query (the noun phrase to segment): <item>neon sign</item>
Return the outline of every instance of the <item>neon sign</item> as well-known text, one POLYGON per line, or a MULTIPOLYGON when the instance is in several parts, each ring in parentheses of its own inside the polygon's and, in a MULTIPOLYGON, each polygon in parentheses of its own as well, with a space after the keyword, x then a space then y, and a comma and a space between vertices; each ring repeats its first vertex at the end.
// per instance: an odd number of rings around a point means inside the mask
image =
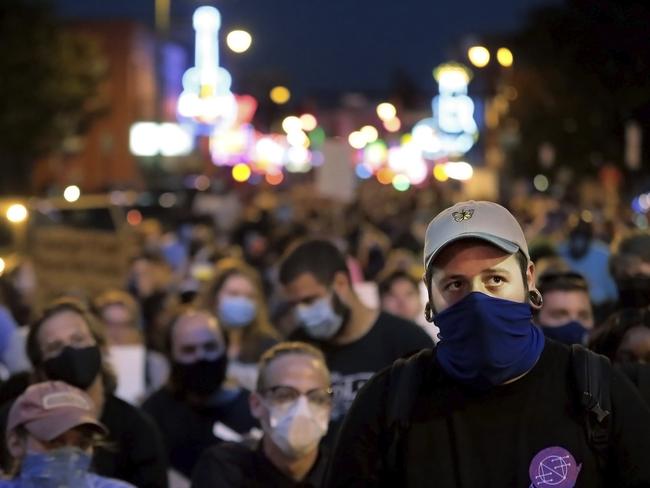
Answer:
POLYGON ((237 101, 230 89, 232 80, 228 71, 219 65, 219 56, 218 33, 221 26, 221 17, 217 9, 208 6, 198 7, 193 16, 193 26, 195 30, 195 66, 187 70, 183 76, 182 83, 184 89, 178 100, 178 113, 181 119, 189 119, 196 123, 198 131, 208 134, 216 130, 227 129, 235 123, 237 116, 237 101))

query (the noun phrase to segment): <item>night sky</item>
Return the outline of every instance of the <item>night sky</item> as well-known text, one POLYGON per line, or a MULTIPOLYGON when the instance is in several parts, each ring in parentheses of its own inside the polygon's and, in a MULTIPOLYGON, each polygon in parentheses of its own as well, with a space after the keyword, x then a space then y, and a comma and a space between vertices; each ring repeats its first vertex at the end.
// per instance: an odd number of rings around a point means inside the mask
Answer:
MULTIPOLYGON (((299 94, 338 91, 385 91, 397 69, 402 70, 424 91, 435 90, 431 73, 433 67, 449 58, 451 47, 472 36, 480 41, 480 35, 506 32, 520 27, 525 20, 527 11, 536 6, 557 3, 561 0, 455 0, 443 2, 434 0, 228 0, 200 2, 196 0, 172 0, 171 35, 188 46, 192 46, 191 14, 195 7, 206 4, 214 5, 221 11, 223 23, 221 38, 232 28, 239 27, 249 30, 254 38, 252 49, 243 55, 230 54, 224 44, 221 48, 223 65, 234 74, 239 73, 250 76, 262 75, 278 79, 299 94)), ((132 18, 154 26, 154 0, 54 0, 59 14, 66 18, 132 18)))

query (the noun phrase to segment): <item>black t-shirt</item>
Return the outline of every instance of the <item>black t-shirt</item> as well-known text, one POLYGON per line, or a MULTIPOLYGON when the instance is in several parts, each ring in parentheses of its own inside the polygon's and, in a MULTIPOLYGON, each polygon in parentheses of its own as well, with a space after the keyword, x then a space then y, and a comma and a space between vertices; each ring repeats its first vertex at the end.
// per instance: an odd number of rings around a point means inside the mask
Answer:
POLYGON ((167 468, 166 457, 162 444, 162 437, 156 425, 148 415, 113 395, 108 395, 106 400, 100 421, 105 424, 109 431, 107 447, 96 448, 93 458, 93 470, 98 474, 127 481, 140 488, 161 488, 167 486, 167 468))
POLYGON ((384 312, 381 312, 372 327, 363 337, 349 344, 341 345, 311 339, 301 328, 292 335, 292 339, 311 343, 321 349, 324 354, 331 373, 334 401, 331 418, 334 423, 339 422, 348 410, 361 387, 377 372, 392 364, 395 360, 425 348, 433 348, 433 341, 423 329, 414 323, 384 312))
POLYGON ((245 434, 258 425, 257 421, 251 416, 248 404, 248 393, 244 390, 233 392, 231 397, 210 406, 200 407, 192 407, 178 395, 172 393, 168 388, 164 387, 150 396, 143 405, 143 409, 150 414, 159 427, 162 433, 170 464, 177 471, 189 477, 195 464, 203 450, 223 440, 215 435, 215 424, 220 423, 240 434, 245 434))
POLYGON ((255 450, 240 444, 224 443, 213 447, 204 452, 196 466, 192 478, 192 488, 318 488, 322 486, 326 463, 326 456, 321 449, 315 464, 303 481, 296 481, 288 477, 272 464, 262 451, 261 445, 255 450))
POLYGON ((547 339, 542 355, 533 369, 521 379, 480 394, 462 387, 442 373, 435 359, 429 364, 422 387, 414 403, 409 426, 404 432, 398 445, 395 468, 391 473, 387 456, 394 432, 386 427, 385 408, 389 400, 388 391, 389 370, 377 375, 360 393, 344 422, 329 471, 328 487, 368 487, 391 486, 385 481, 390 479, 395 486, 450 488, 499 487, 544 488, 553 486, 561 488, 650 487, 650 411, 628 380, 613 369, 611 385, 613 417, 610 462, 613 475, 610 482, 605 481, 583 428, 584 412, 578 403, 569 347, 547 339))

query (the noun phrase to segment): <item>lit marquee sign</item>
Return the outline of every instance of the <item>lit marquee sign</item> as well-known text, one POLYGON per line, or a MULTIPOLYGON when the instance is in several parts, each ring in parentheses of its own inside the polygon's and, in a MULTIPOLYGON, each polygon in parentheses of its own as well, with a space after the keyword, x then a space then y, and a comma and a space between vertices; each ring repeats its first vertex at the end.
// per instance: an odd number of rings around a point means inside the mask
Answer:
POLYGON ((433 117, 422 120, 415 125, 412 131, 413 142, 419 146, 426 157, 434 159, 445 157, 458 157, 468 152, 475 143, 478 137, 478 128, 474 118, 474 103, 467 93, 468 86, 471 76, 470 70, 460 64, 448 63, 440 66, 434 70, 434 76, 439 86, 439 95, 434 98, 432 102, 433 117))
POLYGON ((468 85, 471 78, 471 73, 467 68, 459 64, 450 63, 439 66, 434 72, 434 77, 439 85, 439 95, 434 98, 432 105, 434 118, 437 122, 443 151, 450 156, 465 154, 473 146, 478 136, 478 129, 474 117, 474 103, 467 93, 468 85))
POLYGON ((216 130, 227 129, 235 123, 238 111, 236 99, 230 89, 232 80, 228 71, 219 65, 219 57, 218 34, 221 24, 221 17, 217 9, 208 6, 198 7, 193 16, 193 26, 196 32, 195 41, 195 66, 187 70, 182 78, 183 90, 178 101, 178 113, 181 119, 188 119, 194 121, 201 132, 208 134, 216 130))

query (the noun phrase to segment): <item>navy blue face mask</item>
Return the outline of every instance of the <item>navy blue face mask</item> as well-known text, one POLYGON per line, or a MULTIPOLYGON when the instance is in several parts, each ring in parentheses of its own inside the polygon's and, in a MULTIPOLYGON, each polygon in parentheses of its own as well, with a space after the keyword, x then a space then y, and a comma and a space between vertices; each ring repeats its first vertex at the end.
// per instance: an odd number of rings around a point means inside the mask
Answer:
POLYGON ((452 378, 470 387, 483 390, 502 384, 527 372, 535 365, 544 347, 544 337, 540 329, 533 324, 530 304, 491 297, 479 292, 472 292, 452 306, 435 316, 434 320, 440 331, 436 355, 443 370, 452 378))
POLYGON ((577 344, 584 344, 589 331, 578 321, 572 321, 560 326, 549 326, 541 325, 541 328, 545 336, 568 345, 577 344))

